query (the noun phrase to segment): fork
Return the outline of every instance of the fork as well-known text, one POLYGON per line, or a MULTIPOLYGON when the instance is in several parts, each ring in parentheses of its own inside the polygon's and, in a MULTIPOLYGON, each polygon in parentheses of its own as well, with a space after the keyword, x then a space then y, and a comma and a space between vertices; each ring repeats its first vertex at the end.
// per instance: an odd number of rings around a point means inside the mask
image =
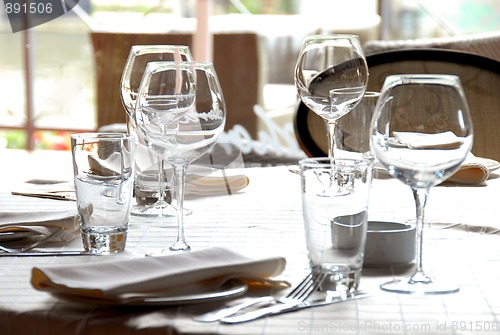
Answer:
POLYGON ((20 253, 28 251, 33 249, 40 245, 41 245, 51 239, 58 231, 56 229, 55 231, 48 235, 42 238, 29 243, 20 247, 7 247, 3 245, 0 245, 0 250, 5 252, 8 253, 20 253))
POLYGON ((221 309, 203 314, 194 318, 194 320, 202 322, 210 322, 217 321, 237 313, 245 308, 266 302, 271 302, 273 301, 281 305, 284 304, 299 304, 305 300, 318 287, 324 278, 319 278, 317 271, 313 271, 306 276, 290 293, 276 300, 273 296, 266 296, 249 300, 234 306, 225 307, 221 309))
POLYGON ((285 297, 278 300, 278 304, 273 305, 259 309, 250 311, 241 315, 231 315, 218 320, 221 322, 230 324, 250 321, 269 315, 291 310, 304 303, 311 294, 316 291, 328 274, 318 269, 311 274, 312 278, 309 282, 305 283, 305 285, 299 284, 299 287, 295 289, 296 293, 291 297, 285 297))

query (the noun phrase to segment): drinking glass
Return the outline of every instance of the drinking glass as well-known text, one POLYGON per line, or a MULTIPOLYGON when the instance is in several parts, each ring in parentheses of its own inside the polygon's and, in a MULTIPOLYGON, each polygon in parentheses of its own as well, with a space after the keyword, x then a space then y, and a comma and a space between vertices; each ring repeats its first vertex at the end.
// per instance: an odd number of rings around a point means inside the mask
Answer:
MULTIPOLYGON (((163 159, 157 156, 156 153, 149 150, 145 144, 140 142, 137 147, 136 174, 134 190, 137 204, 130 212, 135 215, 162 216, 174 216, 177 212, 166 198, 172 194, 167 194, 167 188, 166 165, 163 159)), ((131 49, 123 70, 121 81, 121 97, 123 105, 127 112, 127 126, 129 133, 136 134, 135 115, 135 111, 136 99, 141 79, 148 63, 154 61, 192 61, 193 59, 189 47, 178 45, 133 45, 131 49)))
POLYGON ((310 267, 316 273, 327 274, 319 289, 330 295, 343 296, 356 293, 360 282, 363 263, 366 238, 369 194, 372 177, 372 163, 370 159, 352 159, 336 158, 336 164, 332 165, 330 158, 308 158, 300 161, 302 204, 306 242, 310 267), (332 172, 351 176, 349 183, 349 192, 345 196, 329 197, 323 196, 324 187, 329 184, 332 172))
POLYGON ((82 133, 71 135, 71 142, 76 200, 80 223, 80 228, 83 246, 88 251, 92 253, 111 253, 124 251, 126 243, 134 176, 133 171, 134 152, 136 145, 135 137, 130 134, 82 133))
POLYGON ((172 251, 183 251, 190 250, 190 246, 185 242, 184 229, 183 207, 186 171, 191 163, 206 153, 215 145, 224 129, 226 117, 225 105, 220 85, 213 64, 208 62, 153 62, 148 64, 140 86, 136 109, 136 123, 139 136, 152 149, 173 166, 176 195, 178 232, 177 241, 168 249, 172 251))
POLYGON ((381 164, 395 177, 410 187, 413 193, 416 209, 416 267, 412 276, 382 284, 381 288, 386 291, 424 294, 449 293, 458 291, 458 286, 449 282, 436 280, 425 272, 423 266, 423 234, 424 216, 429 190, 449 177, 458 170, 472 147, 473 139, 473 128, 468 106, 459 78, 453 75, 393 75, 386 78, 373 117, 370 143, 372 151, 381 164))
POLYGON ((335 131, 337 120, 350 111, 357 105, 364 95, 368 79, 368 70, 365 57, 357 36, 342 34, 334 34, 332 35, 316 35, 307 37, 303 44, 296 64, 294 78, 296 87, 300 98, 305 105, 324 119, 327 127, 329 156, 333 160, 335 147, 335 131))

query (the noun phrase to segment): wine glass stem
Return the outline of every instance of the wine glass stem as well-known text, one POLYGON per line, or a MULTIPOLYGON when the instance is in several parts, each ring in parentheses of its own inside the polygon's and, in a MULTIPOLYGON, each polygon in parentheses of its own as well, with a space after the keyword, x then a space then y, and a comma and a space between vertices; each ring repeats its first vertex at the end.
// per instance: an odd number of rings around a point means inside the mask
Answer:
POLYGON ((328 136, 328 156, 330 159, 332 163, 334 163, 334 159, 335 141, 335 130, 337 122, 337 120, 335 119, 329 119, 326 121, 328 136))
POLYGON ((163 207, 167 205, 167 201, 165 199, 166 195, 165 192, 164 187, 165 179, 164 181, 165 160, 159 156, 158 161, 158 197, 157 201, 155 205, 157 207, 163 207))
POLYGON ((186 243, 185 239, 184 230, 184 218, 183 214, 184 210, 183 205, 184 199, 185 187, 186 173, 188 165, 186 164, 175 164, 174 167, 175 191, 177 204, 177 213, 178 233, 177 240, 170 248, 170 250, 175 251, 186 251, 190 250, 190 246, 186 243))
POLYGON ((426 282, 430 281, 429 277, 424 273, 423 266, 423 238, 424 220, 425 208, 429 192, 429 189, 412 189, 414 197, 416 208, 416 267, 415 272, 412 277, 413 280, 420 282, 426 282))

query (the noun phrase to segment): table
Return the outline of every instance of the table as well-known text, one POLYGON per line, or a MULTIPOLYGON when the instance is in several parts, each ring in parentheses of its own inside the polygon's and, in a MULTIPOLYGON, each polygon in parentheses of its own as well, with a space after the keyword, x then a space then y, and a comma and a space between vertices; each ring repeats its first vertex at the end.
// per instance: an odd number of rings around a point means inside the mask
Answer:
MULTIPOLYGON (((237 325, 194 322, 191 317, 221 305, 220 303, 152 308, 114 309, 66 302, 33 289, 29 282, 31 268, 35 265, 50 264, 76 264, 106 260, 112 257, 135 257, 147 250, 163 248, 175 240, 176 231, 174 222, 159 223, 152 218, 131 217, 127 251, 119 255, 74 257, 0 257, 0 331, 1 335, 18 334, 293 334, 485 334, 500 333, 500 283, 499 210, 500 179, 494 174, 482 185, 465 187, 453 185, 435 187, 431 192, 426 218, 433 224, 426 231, 425 262, 437 277, 445 277, 457 280, 461 290, 455 294, 428 296, 411 296, 384 292, 379 289, 379 284, 411 270, 407 267, 364 268, 360 290, 374 294, 370 298, 300 311, 237 325)), ((281 255, 287 258, 287 268, 280 278, 295 284, 306 274, 308 267, 303 234, 299 176, 290 172, 287 166, 241 169, 227 173, 243 173, 250 178, 250 186, 236 194, 186 199, 186 206, 194 211, 186 219, 186 236, 194 250, 214 246, 224 246, 251 257, 281 255)), ((5 208, 11 186, 26 177, 71 176, 70 153, 36 153, 0 151, 3 163, 0 167, 1 182, 0 209, 5 208)), ((413 199, 410 190, 397 180, 383 177, 373 179, 369 216, 371 220, 406 221, 414 217, 413 199)), ((33 206, 75 206, 70 202, 17 197, 6 206, 19 209, 33 206)), ((81 243, 77 238, 64 248, 81 249, 81 243)))

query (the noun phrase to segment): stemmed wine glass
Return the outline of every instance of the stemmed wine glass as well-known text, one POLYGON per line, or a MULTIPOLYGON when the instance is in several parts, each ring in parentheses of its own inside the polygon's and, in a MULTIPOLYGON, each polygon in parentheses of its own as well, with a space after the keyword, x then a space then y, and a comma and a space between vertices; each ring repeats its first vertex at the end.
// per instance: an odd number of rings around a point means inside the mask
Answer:
POLYGON ((306 38, 299 54, 295 69, 294 80, 300 98, 305 105, 324 119, 327 127, 329 148, 329 157, 334 160, 335 127, 338 119, 349 112, 357 105, 364 95, 368 79, 368 69, 363 50, 356 35, 338 34, 331 35, 314 35, 306 38))
MULTIPOLYGON (((148 63, 154 61, 192 61, 193 59, 189 47, 180 45, 133 45, 131 49, 124 67, 121 79, 121 97, 123 105, 127 113, 127 127, 129 132, 136 134, 135 115, 136 99, 140 83, 148 63)), ((153 153, 143 143, 139 143, 137 150, 137 156, 142 157, 136 161, 136 175, 135 188, 136 198, 138 203, 136 207, 132 209, 131 213, 135 215, 160 216, 175 216, 177 211, 166 199, 167 195, 165 191, 165 187, 167 182, 165 174, 166 170, 165 161, 153 153), (156 179, 158 191, 152 190, 150 184, 156 179), (157 167, 152 166, 144 167, 152 163, 157 165, 157 167)))
POLYGON ((140 86, 136 107, 136 121, 139 137, 153 150, 172 165, 174 172, 175 188, 176 192, 178 233, 177 240, 168 250, 175 251, 185 251, 190 250, 190 246, 186 243, 184 234, 183 207, 186 171, 190 163, 205 154, 215 145, 224 129, 226 118, 225 105, 221 88, 213 64, 208 62, 153 62, 148 64, 140 86))
POLYGON ((430 188, 442 182, 458 170, 471 149, 473 141, 473 128, 467 102, 459 78, 453 75, 393 75, 386 78, 373 116, 371 129, 371 150, 389 173, 410 187, 413 193, 416 207, 416 269, 411 277, 388 282, 381 285, 382 290, 403 293, 416 293, 423 294, 450 293, 458 291, 458 287, 451 283, 436 280, 424 272, 422 257, 424 213, 430 188))

